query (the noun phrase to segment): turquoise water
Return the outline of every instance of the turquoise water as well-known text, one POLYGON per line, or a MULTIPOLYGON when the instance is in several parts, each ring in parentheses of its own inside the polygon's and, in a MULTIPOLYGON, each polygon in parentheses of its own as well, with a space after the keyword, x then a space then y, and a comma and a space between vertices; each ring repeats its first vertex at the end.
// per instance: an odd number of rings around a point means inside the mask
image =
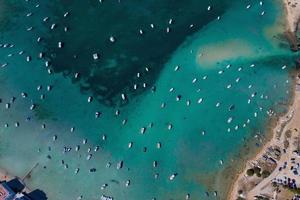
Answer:
POLYGON ((191 199, 225 199, 227 181, 216 175, 229 166, 234 155, 240 151, 246 140, 259 133, 263 134, 269 118, 266 112, 270 109, 280 112, 284 111, 292 81, 289 72, 293 67, 293 55, 289 50, 286 41, 280 37, 283 29, 277 20, 281 18, 282 8, 274 1, 265 1, 261 7, 258 1, 249 1, 253 7, 247 10, 248 2, 232 1, 154 1, 134 1, 105 1, 101 4, 97 1, 51 1, 8 2, 7 9, 13 4, 15 12, 6 16, 6 23, 1 32, 1 44, 9 43, 15 46, 0 49, 0 64, 8 63, 0 70, 0 96, 2 100, 0 116, 0 167, 22 178, 36 163, 40 163, 25 182, 31 188, 39 188, 45 191, 49 199, 74 199, 82 195, 84 199, 99 199, 102 194, 112 196, 116 199, 184 199, 188 193, 191 199), (8 110, 4 105, 11 101, 12 96, 17 98, 8 110), (94 61, 92 55, 99 52, 100 60, 94 61), (59 41, 64 41, 64 48, 56 48, 59 41), (116 164, 123 160, 123 168, 118 170, 116 164), (114 43, 108 42, 111 35, 117 37, 114 43), (38 58, 39 51, 46 53, 43 59, 38 58), (178 174, 172 182, 169 178, 174 173, 178 174), (121 93, 126 93, 127 99, 122 101, 121 93), (78 79, 73 78, 76 72, 81 72, 78 79), (20 97, 22 92, 28 93, 27 98, 20 97), (93 96, 94 100, 88 104, 88 96, 93 96), (100 118, 95 118, 95 112, 101 112, 100 118), (70 152, 63 152, 64 147, 71 148, 70 152), (145 30, 143 36, 139 35, 139 29, 145 30), (63 26, 69 27, 69 31, 64 33, 63 26), (56 23, 56 29, 50 29, 52 23, 56 23), (66 10, 70 12, 69 16, 63 17, 66 10), (35 110, 29 110, 32 104, 36 105, 35 110), (45 16, 49 16, 49 21, 43 22, 45 16), (151 29, 150 23, 155 23, 155 29, 151 29), (167 27, 172 28, 170 33, 165 32, 167 27), (80 151, 75 151, 76 145, 80 145, 80 151), (109 185, 101 191, 103 183, 109 185), (25 61, 27 56, 31 56, 30 62, 25 61), (167 24, 172 17, 174 24, 167 24), (51 91, 46 90, 48 85, 52 86, 51 91), (92 154, 91 160, 87 160, 88 154, 92 154), (212 5, 212 10, 207 10, 208 5, 212 5), (45 66, 47 59, 52 64, 45 66), (214 196, 213 191, 218 191, 218 196, 214 196), (25 17, 30 11, 33 16, 25 17), (35 41, 41 36, 41 43, 35 41), (157 148, 157 143, 161 143, 161 148, 157 148), (127 148, 131 141, 133 147, 127 148), (76 167, 81 170, 75 174, 76 167), (99 145, 99 151, 93 151, 99 145), (89 172, 93 167, 97 171, 89 172), (32 31, 25 30, 32 26, 32 31), (137 83, 137 90, 132 89, 137 83), (39 98, 44 93, 45 99, 39 98), (116 110, 121 113, 116 117, 116 110), (20 127, 14 126, 17 121, 20 127), (142 135, 141 128, 146 130, 142 135), (54 71, 50 75, 48 69, 54 71), (125 187, 129 179, 130 185, 125 187), (88 142, 83 144, 83 138, 88 142), (157 166, 152 165, 156 160, 157 166))

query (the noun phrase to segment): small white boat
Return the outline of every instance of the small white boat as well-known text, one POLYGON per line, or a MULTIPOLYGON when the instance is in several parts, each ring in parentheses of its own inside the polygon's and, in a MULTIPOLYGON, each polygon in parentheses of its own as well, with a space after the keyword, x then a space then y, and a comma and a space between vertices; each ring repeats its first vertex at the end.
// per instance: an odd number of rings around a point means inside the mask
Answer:
POLYGON ((44 19, 43 17, 43 22, 45 22, 49 20, 49 17, 45 17, 44 19))
POLYGON ((161 148, 161 142, 158 142, 156 146, 158 150, 159 149, 161 148))
POLYGON ((93 55, 93 59, 96 60, 100 59, 99 58, 99 57, 98 53, 94 53, 93 55))
POLYGON ((52 90, 52 86, 50 85, 47 86, 47 91, 51 91, 52 90))
POLYGON ((156 168, 158 164, 157 161, 153 161, 153 167, 156 168))
POLYGON ((95 118, 99 118, 101 114, 100 112, 96 111, 95 114, 95 118))
POLYGON ((78 78, 80 74, 77 72, 76 74, 75 72, 74 78, 77 79, 78 78))
POLYGON ((75 151, 79 151, 80 150, 80 146, 78 144, 75 148, 75 151))
POLYGON ((92 154, 90 154, 85 158, 88 160, 90 160, 92 158, 92 154))
POLYGON ((103 195, 99 198, 102 200, 113 200, 113 197, 103 195))
POLYGON ((87 143, 87 139, 83 139, 82 143, 85 144, 87 143))
POLYGON ((36 106, 37 105, 33 104, 30 106, 30 110, 34 110, 36 106))
POLYGON ((143 134, 145 133, 146 129, 147 128, 143 127, 140 129, 140 133, 143 134))
POLYGON ((105 188, 109 185, 107 184, 103 184, 100 189, 102 190, 107 189, 105 188))
POLYGON ((201 104, 203 102, 203 98, 199 98, 198 103, 199 104, 201 104))
POLYGON ((63 43, 62 42, 58 42, 58 48, 62 48, 63 47, 63 43))
POLYGON ((52 31, 55 27, 56 29, 56 24, 52 24, 50 28, 51 28, 52 31))
POLYGON ((107 139, 106 135, 103 135, 102 138, 103 142, 104 141, 107 139))
POLYGON ((111 36, 109 40, 110 40, 110 42, 114 43, 115 41, 115 37, 111 36))
POLYGON ((177 173, 173 173, 175 174, 172 174, 169 178, 170 181, 173 181, 177 175, 177 173))
POLYGON ((232 117, 229 117, 227 121, 227 123, 231 123, 233 119, 232 117))
POLYGON ((94 152, 97 152, 100 148, 101 147, 97 146, 94 148, 94 152))
POLYGON ((130 180, 128 180, 125 182, 125 186, 128 187, 130 184, 131 183, 130 180))
POLYGON ((28 96, 27 93, 23 92, 21 94, 22 98, 26 98, 28 96))
POLYGON ((69 12, 65 12, 63 16, 66 17, 69 15, 69 12))
POLYGON ((117 170, 122 169, 123 165, 123 161, 119 161, 117 164, 117 169, 119 169, 117 170))
POLYGON ((19 122, 15 122, 15 127, 19 127, 20 123, 19 125, 19 122))

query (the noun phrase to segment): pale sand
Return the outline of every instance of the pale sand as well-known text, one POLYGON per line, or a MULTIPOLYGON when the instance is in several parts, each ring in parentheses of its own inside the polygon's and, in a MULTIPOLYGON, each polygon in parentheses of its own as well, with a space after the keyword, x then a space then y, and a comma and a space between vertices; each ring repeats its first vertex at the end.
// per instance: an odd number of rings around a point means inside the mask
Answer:
POLYGON ((210 67, 215 64, 217 60, 217 62, 222 62, 231 60, 236 59, 239 57, 245 57, 250 58, 256 56, 256 53, 252 45, 248 42, 242 39, 229 39, 226 41, 216 42, 202 46, 201 46, 199 51, 198 51, 196 59, 198 64, 205 67, 210 67))
POLYGON ((300 18, 300 0, 283 0, 285 5, 286 11, 286 16, 287 30, 294 33, 297 31, 298 26, 300 18))

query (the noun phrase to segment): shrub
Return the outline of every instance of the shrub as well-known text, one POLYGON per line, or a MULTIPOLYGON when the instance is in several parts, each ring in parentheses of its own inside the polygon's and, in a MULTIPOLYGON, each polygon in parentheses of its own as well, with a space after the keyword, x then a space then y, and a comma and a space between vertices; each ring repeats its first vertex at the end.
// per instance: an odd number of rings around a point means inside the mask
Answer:
POLYGON ((253 176, 255 172, 254 169, 251 168, 246 171, 246 172, 248 176, 253 176))
POLYGON ((263 178, 267 178, 270 174, 270 172, 266 170, 263 170, 262 172, 262 176, 263 178))

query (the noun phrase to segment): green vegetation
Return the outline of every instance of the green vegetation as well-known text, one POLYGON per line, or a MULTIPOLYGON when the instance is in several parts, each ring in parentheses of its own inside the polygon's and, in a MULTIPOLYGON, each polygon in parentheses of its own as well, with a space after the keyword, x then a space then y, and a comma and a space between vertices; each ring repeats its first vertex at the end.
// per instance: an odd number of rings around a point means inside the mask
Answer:
POLYGON ((253 176, 254 174, 254 170, 251 168, 246 171, 246 172, 248 176, 253 176))
POLYGON ((265 170, 263 170, 261 174, 263 178, 267 178, 271 173, 269 171, 265 170))
POLYGON ((256 166, 253 168, 255 174, 257 175, 260 174, 261 170, 262 169, 256 166))
POLYGON ((288 187, 289 186, 284 185, 283 188, 287 189, 293 193, 296 194, 298 194, 299 196, 300 192, 300 188, 293 189, 288 187))
POLYGON ((256 166, 256 167, 248 169, 246 172, 247 175, 249 176, 253 176, 254 174, 258 177, 267 178, 271 173, 267 170, 263 170, 262 172, 262 169, 256 166))

